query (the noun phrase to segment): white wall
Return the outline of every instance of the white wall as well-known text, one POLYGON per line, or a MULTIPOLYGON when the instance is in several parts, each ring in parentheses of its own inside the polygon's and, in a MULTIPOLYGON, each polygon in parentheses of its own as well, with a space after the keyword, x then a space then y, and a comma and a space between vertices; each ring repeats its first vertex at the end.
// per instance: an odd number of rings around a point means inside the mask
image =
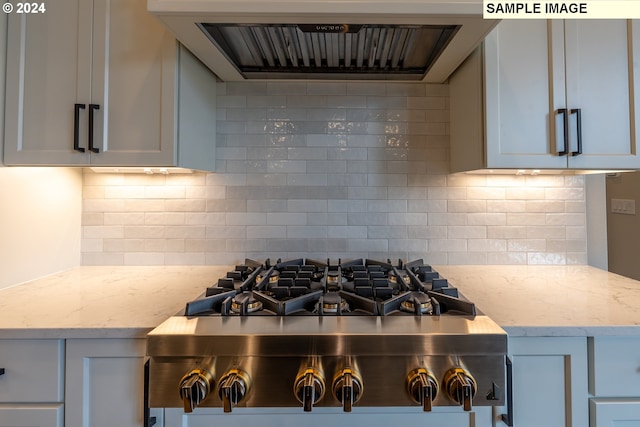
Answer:
POLYGON ((0 289, 9 286, 73 267, 78 266, 80 262, 80 230, 82 182, 81 169, 59 168, 20 168, 0 167, 0 289))

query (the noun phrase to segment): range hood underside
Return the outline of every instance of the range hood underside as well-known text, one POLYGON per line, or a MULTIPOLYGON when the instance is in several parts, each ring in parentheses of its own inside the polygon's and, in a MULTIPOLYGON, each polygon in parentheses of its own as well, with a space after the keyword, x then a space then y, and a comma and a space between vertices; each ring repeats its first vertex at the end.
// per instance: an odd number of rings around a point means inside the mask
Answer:
POLYGON ((399 80, 443 84, 463 60, 471 53, 499 21, 482 19, 482 1, 476 0, 306 0, 148 0, 148 8, 182 43, 223 81, 246 81, 250 79, 367 80, 399 80))
POLYGON ((235 66, 246 79, 302 79, 421 80, 457 32, 459 26, 411 25, 272 25, 203 24, 199 25, 201 29, 235 66))

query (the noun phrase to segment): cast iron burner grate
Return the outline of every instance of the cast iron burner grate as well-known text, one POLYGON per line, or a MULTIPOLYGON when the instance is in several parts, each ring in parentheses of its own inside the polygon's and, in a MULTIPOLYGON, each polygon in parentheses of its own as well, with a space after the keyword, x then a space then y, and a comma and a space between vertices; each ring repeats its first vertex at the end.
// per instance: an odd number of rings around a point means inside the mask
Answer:
POLYGON ((249 259, 228 273, 213 286, 208 287, 202 297, 187 303, 184 314, 190 316, 290 316, 294 315, 335 316, 403 316, 477 315, 475 305, 467 300, 429 265, 421 259, 404 264, 401 259, 395 264, 367 259, 361 259, 333 264, 329 260, 322 262, 309 259, 299 258, 286 261, 278 260, 273 266, 268 258, 263 263, 249 259))

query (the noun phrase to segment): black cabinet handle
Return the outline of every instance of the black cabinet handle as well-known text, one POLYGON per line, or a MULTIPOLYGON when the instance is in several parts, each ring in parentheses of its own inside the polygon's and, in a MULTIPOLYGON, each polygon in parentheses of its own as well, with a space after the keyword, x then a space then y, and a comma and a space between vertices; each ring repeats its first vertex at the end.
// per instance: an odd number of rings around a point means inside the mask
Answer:
POLYGON ((576 114, 577 137, 577 151, 572 151, 570 155, 575 156, 582 154, 582 137, 581 114, 581 110, 582 109, 578 108, 576 109, 571 109, 570 112, 571 115, 576 114))
POLYGON ((558 155, 561 156, 567 155, 569 153, 568 146, 569 134, 569 130, 567 116, 567 109, 563 108, 557 110, 557 114, 563 116, 563 150, 558 152, 558 155))
POLYGON ((507 392, 507 414, 502 414, 501 419, 507 426, 512 427, 514 426, 513 415, 513 372, 512 361, 506 356, 506 370, 507 392))
POLYGON ((0 377, 2 374, 3 376, 5 372, 5 368, 0 368, 0 377))
POLYGON ((73 150, 80 152, 85 152, 85 148, 79 147, 79 115, 81 109, 85 109, 86 105, 84 104, 80 104, 76 103, 74 106, 74 141, 73 150))
POLYGON ((93 143, 94 141, 94 111, 101 107, 97 104, 89 104, 89 119, 88 140, 89 150, 95 153, 99 153, 99 149, 94 147, 93 143))

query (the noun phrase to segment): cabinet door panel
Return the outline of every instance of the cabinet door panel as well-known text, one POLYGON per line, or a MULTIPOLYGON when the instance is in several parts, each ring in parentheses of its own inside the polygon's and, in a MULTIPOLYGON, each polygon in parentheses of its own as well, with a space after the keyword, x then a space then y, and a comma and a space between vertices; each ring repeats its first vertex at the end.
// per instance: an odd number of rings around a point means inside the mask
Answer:
MULTIPOLYGON (((569 20, 565 22, 566 40, 567 98, 567 107, 572 109, 581 108, 583 155, 569 157, 569 166, 573 168, 601 168, 604 163, 611 167, 640 167, 640 161, 635 155, 635 139, 632 114, 634 110, 633 101, 633 60, 631 56, 634 46, 633 24, 624 20, 569 20)), ((571 151, 577 150, 577 122, 575 113, 570 120, 571 138, 571 151)))
POLYGON ((513 364, 513 405, 514 425, 519 427, 564 426, 570 427, 587 425, 588 416, 587 399, 587 345, 586 338, 565 337, 555 338, 518 338, 510 338, 509 349, 513 364))
MULTIPOLYGON (((77 0, 56 0, 55 5, 50 5, 45 14, 10 14, 8 24, 7 77, 5 126, 5 164, 86 164, 89 160, 88 153, 83 154, 73 150, 74 122, 74 106, 76 102, 85 103, 89 100, 88 70, 78 65, 91 56, 86 38, 90 38, 90 32, 83 34, 86 4, 77 0)), ((81 146, 86 146, 86 125, 81 130, 81 146)), ((81 121, 86 120, 86 110, 81 112, 81 121)))
POLYGON ((85 427, 141 427, 143 420, 143 389, 145 345, 145 339, 69 339, 67 343, 67 378, 65 392, 66 411, 65 424, 70 426, 85 427))
POLYGON ((555 118, 550 109, 552 91, 562 90, 562 87, 552 87, 550 79, 549 42, 551 30, 545 20, 512 21, 505 20, 485 39, 486 109, 487 167, 523 168, 566 168, 566 158, 556 156, 555 140, 552 136, 555 118))
POLYGON ((92 164, 168 166, 172 164, 174 156, 174 110, 176 75, 176 41, 146 9, 146 2, 126 0, 99 0, 95 2, 94 24, 92 102, 101 106, 95 113, 95 146, 101 150, 101 154, 92 157, 92 164))

